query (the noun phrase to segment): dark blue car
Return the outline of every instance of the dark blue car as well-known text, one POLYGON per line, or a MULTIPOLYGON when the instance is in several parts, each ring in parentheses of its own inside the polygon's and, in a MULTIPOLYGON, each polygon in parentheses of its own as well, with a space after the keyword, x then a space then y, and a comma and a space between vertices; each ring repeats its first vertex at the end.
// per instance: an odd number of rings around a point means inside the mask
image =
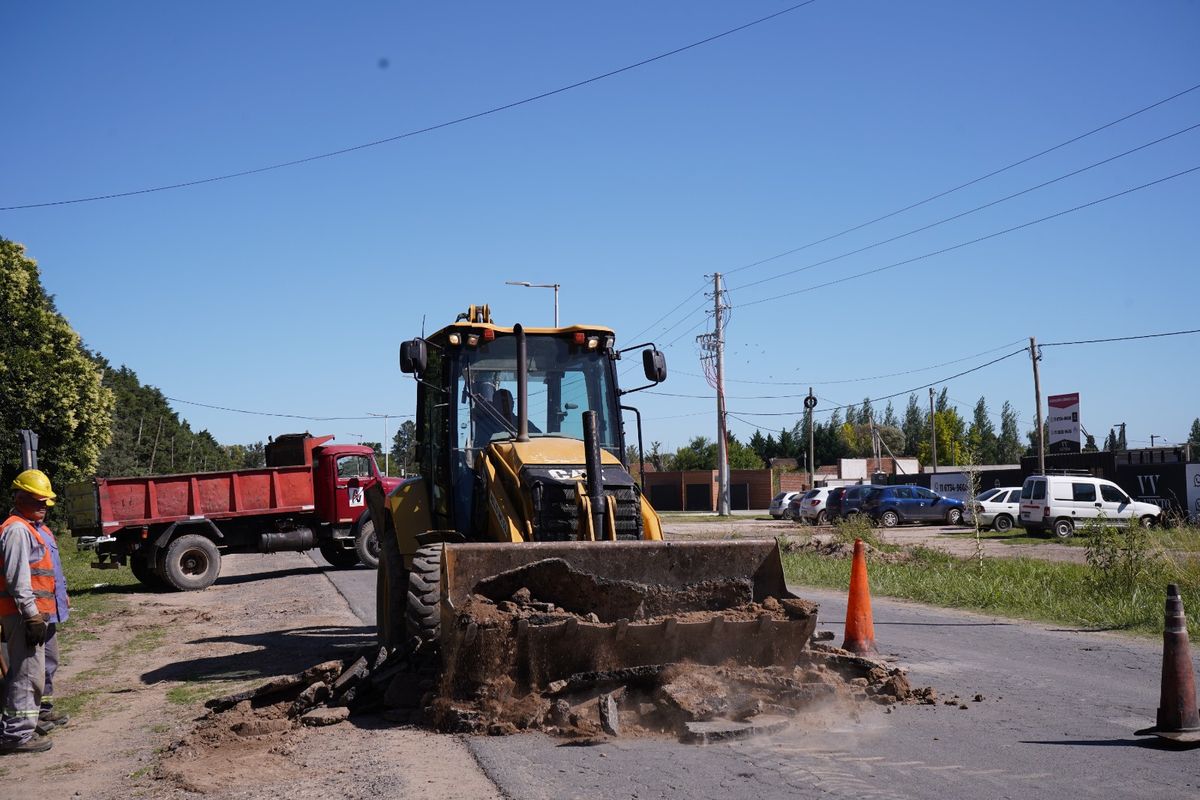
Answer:
POLYGON ((965 507, 962 501, 942 496, 922 487, 910 485, 879 487, 865 498, 862 505, 862 512, 868 514, 874 522, 884 527, 890 527, 909 522, 923 523, 942 522, 951 525, 961 524, 965 507))

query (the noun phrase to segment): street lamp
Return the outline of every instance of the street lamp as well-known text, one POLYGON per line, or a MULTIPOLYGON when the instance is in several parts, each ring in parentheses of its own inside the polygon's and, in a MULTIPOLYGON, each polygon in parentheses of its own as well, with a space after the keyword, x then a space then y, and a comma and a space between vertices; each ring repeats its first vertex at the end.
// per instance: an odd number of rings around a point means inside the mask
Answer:
POLYGON ((506 281, 506 285, 522 286, 528 288, 546 288, 553 289, 554 293, 554 326, 556 329, 559 325, 559 310, 558 295, 560 284, 556 283, 552 284, 536 284, 526 281, 506 281))
POLYGON ((371 412, 366 412, 367 415, 374 417, 382 417, 384 424, 384 434, 383 449, 385 457, 385 468, 384 475, 390 475, 390 444, 388 438, 388 420, 391 415, 387 414, 382 414, 371 412))

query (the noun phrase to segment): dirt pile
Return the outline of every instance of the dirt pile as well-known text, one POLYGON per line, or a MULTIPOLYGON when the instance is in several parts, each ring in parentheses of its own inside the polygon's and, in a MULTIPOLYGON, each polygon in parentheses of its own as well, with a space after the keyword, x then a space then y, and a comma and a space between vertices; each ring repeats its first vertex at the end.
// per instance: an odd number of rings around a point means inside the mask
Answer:
MULTIPOLYGON (((817 555, 834 558, 852 558, 854 546, 853 540, 848 542, 833 534, 819 533, 803 538, 779 537, 781 551, 785 553, 797 553, 817 555)), ((888 563, 901 563, 911 560, 911 555, 907 552, 886 552, 864 541, 865 552, 869 561, 888 563)))

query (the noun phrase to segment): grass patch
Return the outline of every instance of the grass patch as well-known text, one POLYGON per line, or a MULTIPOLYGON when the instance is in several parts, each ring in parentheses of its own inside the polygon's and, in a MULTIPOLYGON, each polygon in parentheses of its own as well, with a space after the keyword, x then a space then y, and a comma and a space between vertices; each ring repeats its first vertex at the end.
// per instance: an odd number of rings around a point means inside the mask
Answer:
MULTIPOLYGON (((1087 565, 1051 562, 1027 558, 987 558, 982 564, 919 547, 905 563, 869 563, 870 590, 877 595, 908 599, 930 604, 1095 629, 1115 629, 1151 635, 1161 634, 1166 583, 1178 583, 1185 600, 1190 637, 1200 638, 1200 560, 1152 559, 1145 564, 1132 586, 1110 580, 1101 570, 1087 565)), ((849 585, 850 559, 835 559, 803 553, 784 553, 784 571, 789 582, 844 590, 849 585)))
POLYGON ((207 681, 197 681, 184 683, 166 690, 166 701, 176 705, 187 706, 201 703, 225 693, 226 688, 216 683, 207 681))
POLYGON ((104 693, 98 690, 89 690, 56 697, 54 703, 55 710, 64 712, 73 717, 78 717, 85 711, 95 707, 98 698, 104 693))
POLYGON ((151 652, 161 646, 166 637, 166 626, 157 626, 139 631, 121 648, 123 653, 134 653, 143 654, 151 652))

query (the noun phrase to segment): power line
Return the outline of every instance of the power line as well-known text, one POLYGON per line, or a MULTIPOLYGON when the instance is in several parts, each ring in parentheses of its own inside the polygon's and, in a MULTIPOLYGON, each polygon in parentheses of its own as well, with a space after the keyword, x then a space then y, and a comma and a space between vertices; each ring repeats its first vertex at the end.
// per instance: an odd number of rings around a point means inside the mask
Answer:
MULTIPOLYGON (((217 410, 253 415, 319 421, 373 420, 379 417, 375 415, 361 416, 314 416, 272 412, 254 411, 208 404, 164 396, 168 401, 217 410)), ((388 418, 412 418, 416 415, 388 414, 388 418)))
MULTIPOLYGON (((1007 348, 1024 341, 1022 338, 990 349, 956 359, 918 368, 898 372, 858 378, 820 381, 815 380, 803 381, 791 381, 758 380, 744 379, 740 380, 725 378, 726 382, 766 385, 785 386, 820 386, 851 383, 865 382, 912 374, 951 365, 992 353, 1007 348)), ((702 375, 676 370, 680 374, 688 375, 694 377, 705 377, 702 375)), ((788 397, 805 396, 801 395, 785 395, 780 397, 788 397)))
POLYGON ((1200 170, 1200 165, 1182 171, 1058 212, 973 239, 880 267, 790 292, 779 294, 753 301, 741 303, 741 308, 781 299, 850 281, 851 280, 875 274, 953 251, 1029 227, 1139 191, 1200 170))
POLYGON ((816 0, 806 0, 789 7, 695 42, 589 78, 523 99, 433 125, 377 140, 302 158, 222 175, 154 187, 65 200, 22 204, 0 207, 0 211, 7 211, 65 205, 120 198, 189 187, 233 179, 305 164, 383 145, 467 122, 538 101, 639 68, 715 41, 769 21, 816 2, 816 0))
MULTIPOLYGON (((1028 352, 1028 347, 1016 350, 1005 355, 942 379, 927 384, 880 397, 867 399, 873 404, 884 400, 888 400, 935 386, 939 385, 983 369, 1022 353, 1028 352)), ((803 412, 757 412, 739 411, 736 413, 748 416, 803 416, 803 412)), ((814 413, 821 412, 829 412, 842 410, 859 404, 855 403, 838 406, 830 408, 814 409, 814 413)))
POLYGON ((886 214, 801 246, 743 266, 725 271, 726 276, 731 274, 779 259, 829 241, 898 215, 1017 167, 1074 143, 1183 96, 1200 88, 1199 83, 1184 90, 1039 152, 949 189, 944 190, 914 203, 886 214))
POLYGON ((739 289, 748 288, 816 268, 896 241, 970 215, 1078 175, 1194 130, 1200 127, 1200 122, 1188 127, 1102 160, 976 207, 853 250, 806 265, 741 285, 739 289))
POLYGON ((705 290, 707 284, 702 284, 699 288, 686 297, 677 305, 669 311, 641 330, 629 337, 630 341, 637 339, 673 314, 693 297, 705 290))
POLYGON ((1043 343, 1038 347, 1049 347, 1116 342, 1184 335, 1188 335, 1200 333, 1200 329, 1187 330, 1139 335, 1098 339, 1043 343))

